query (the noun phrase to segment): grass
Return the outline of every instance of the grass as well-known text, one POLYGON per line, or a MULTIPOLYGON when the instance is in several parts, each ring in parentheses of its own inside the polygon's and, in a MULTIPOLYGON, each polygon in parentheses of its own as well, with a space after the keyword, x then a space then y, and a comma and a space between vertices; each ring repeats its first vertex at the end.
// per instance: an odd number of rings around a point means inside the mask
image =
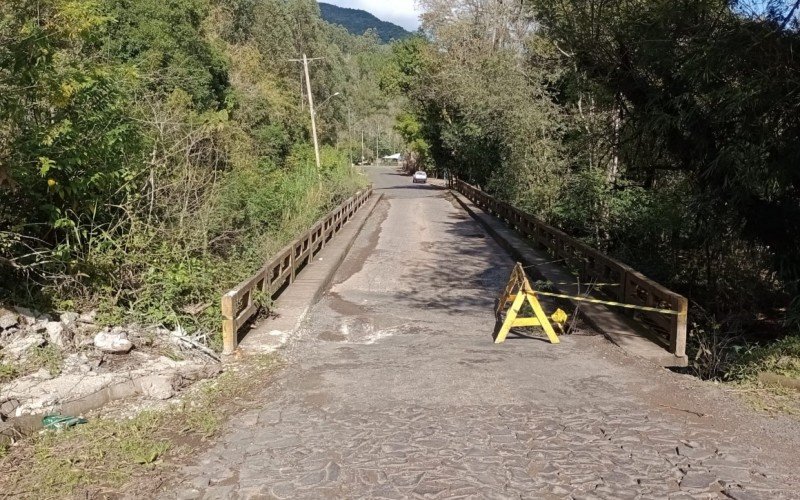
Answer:
POLYGON ((15 366, 11 364, 5 363, 0 362, 0 383, 4 383, 12 380, 16 378, 19 374, 19 369, 15 366))
POLYGON ((764 346, 755 347, 744 350, 734 361, 727 370, 727 377, 738 386, 737 390, 749 404, 758 410, 775 415, 781 414, 795 416, 800 416, 800 391, 779 385, 765 383, 759 380, 759 374, 765 373, 774 374, 793 380, 800 380, 800 335, 792 335, 764 346))
POLYGON ((198 449, 218 434, 228 417, 240 408, 239 404, 232 403, 233 399, 245 400, 256 395, 266 379, 280 365, 274 355, 249 358, 237 371, 228 371, 216 379, 197 386, 186 395, 180 405, 159 411, 145 411, 128 420, 90 419, 89 423, 59 432, 50 431, 37 435, 5 452, 0 451, 0 492, 14 492, 14 496, 45 498, 63 498, 70 495, 91 496, 121 491, 127 483, 145 475, 151 477, 169 464, 198 449))
POLYGON ((700 321, 693 326, 688 339, 687 350, 692 360, 691 372, 703 380, 714 380, 726 383, 729 390, 740 395, 755 410, 775 415, 800 416, 800 391, 788 386, 800 380, 800 333, 791 334, 781 339, 762 344, 750 343, 742 330, 718 323, 711 315, 701 316, 700 321))
POLYGON ((787 415, 793 417, 800 417, 800 394, 798 391, 773 385, 765 385, 764 383, 747 381, 738 383, 735 392, 739 393, 746 403, 758 411, 766 413, 770 415, 787 415))
POLYGON ((59 491, 72 491, 80 485, 103 483, 121 483, 127 481, 134 470, 153 464, 170 448, 169 441, 159 437, 165 421, 164 416, 156 413, 143 413, 133 419, 121 422, 106 420, 98 420, 61 433, 46 432, 35 440, 30 458, 27 462, 23 475, 17 475, 18 485, 13 490, 23 492, 35 488, 39 496, 57 496, 59 491))
POLYGON ((62 371, 64 359, 63 352, 56 346, 50 345, 32 349, 31 354, 25 363, 24 366, 26 372, 32 372, 43 368, 47 369, 52 376, 58 376, 62 371))
POLYGON ((52 376, 56 376, 60 374, 63 367, 64 357, 62 351, 55 346, 49 345, 31 349, 29 357, 24 362, 15 364, 0 362, 0 383, 4 383, 9 382, 19 377, 36 371, 42 368, 46 368, 52 376))
POLYGON ((769 372, 795 379, 800 379, 800 335, 793 335, 774 342, 768 345, 751 349, 742 355, 733 366, 731 372, 734 377, 744 379, 752 379, 762 372, 769 372))

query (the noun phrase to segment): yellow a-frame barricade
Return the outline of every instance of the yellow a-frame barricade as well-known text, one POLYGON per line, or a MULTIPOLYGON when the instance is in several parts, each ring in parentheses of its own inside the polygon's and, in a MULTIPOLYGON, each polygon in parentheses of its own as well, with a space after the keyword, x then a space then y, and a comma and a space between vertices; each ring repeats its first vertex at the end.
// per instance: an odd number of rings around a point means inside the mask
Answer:
MULTIPOLYGON (((539 326, 543 329, 549 340, 553 344, 561 343, 553 328, 549 319, 542 308, 532 288, 522 265, 517 263, 512 272, 508 283, 498 303, 496 314, 498 321, 509 302, 512 304, 500 329, 495 338, 495 344, 504 342, 511 328, 539 326), (534 317, 519 317, 520 311, 526 301, 529 303, 534 313, 534 317)), ((553 316, 559 315, 558 321, 563 322, 564 313, 559 309, 553 316)))

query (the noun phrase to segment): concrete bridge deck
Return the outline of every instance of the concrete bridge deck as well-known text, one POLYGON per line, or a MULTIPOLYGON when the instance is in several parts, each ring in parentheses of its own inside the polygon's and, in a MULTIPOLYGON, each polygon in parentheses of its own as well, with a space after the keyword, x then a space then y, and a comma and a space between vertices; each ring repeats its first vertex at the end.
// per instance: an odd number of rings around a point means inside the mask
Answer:
POLYGON ((493 303, 514 262, 440 187, 414 184, 389 168, 371 172, 384 198, 365 225, 327 294, 312 308, 300 331, 280 351, 288 363, 263 395, 263 407, 236 417, 220 441, 183 469, 177 488, 164 497, 194 498, 797 498, 798 425, 786 419, 765 419, 714 386, 669 371, 629 355, 589 329, 563 338, 559 346, 537 339, 512 337, 503 345, 492 344, 493 303))

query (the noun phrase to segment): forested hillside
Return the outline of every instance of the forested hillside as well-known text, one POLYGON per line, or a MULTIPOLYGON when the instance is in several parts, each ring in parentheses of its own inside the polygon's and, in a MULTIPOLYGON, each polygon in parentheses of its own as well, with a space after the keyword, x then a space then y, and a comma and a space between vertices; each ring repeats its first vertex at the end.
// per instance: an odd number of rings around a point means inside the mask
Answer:
POLYGON ((329 23, 339 25, 345 28, 351 33, 355 35, 362 35, 369 30, 373 30, 383 42, 387 43, 396 40, 401 40, 410 36, 411 34, 403 28, 393 23, 381 20, 364 10, 347 8, 325 3, 319 3, 322 17, 329 23))
POLYGON ((410 104, 397 125, 420 163, 448 171, 541 217, 691 298, 691 348, 698 370, 711 377, 734 372, 733 364, 745 353, 782 365, 776 369, 799 374, 800 341, 791 336, 800 330, 800 78, 798 2, 761 2, 630 0, 615 2, 587 0, 504 2, 500 1, 422 0, 424 37, 396 44, 394 72, 383 80, 384 88, 408 96, 410 104), (753 347, 755 341, 763 345, 790 335, 776 346, 790 355, 783 358, 753 347))
POLYGON ((57 310, 99 308, 104 321, 136 320, 149 323, 218 329, 217 307, 202 307, 217 302, 220 292, 256 270, 273 251, 366 182, 350 165, 350 159, 361 152, 359 132, 370 122, 369 139, 384 127, 384 139, 390 137, 390 112, 379 95, 377 70, 390 55, 373 35, 356 37, 322 20, 316 2, 309 0, 196 0, 123 2, 116 0, 26 0, 0 3, 0 301, 57 310), (303 54, 320 59, 310 66, 322 146, 322 170, 315 169, 300 65, 290 60, 303 54), (197 317, 185 313, 189 309, 206 311, 197 317))

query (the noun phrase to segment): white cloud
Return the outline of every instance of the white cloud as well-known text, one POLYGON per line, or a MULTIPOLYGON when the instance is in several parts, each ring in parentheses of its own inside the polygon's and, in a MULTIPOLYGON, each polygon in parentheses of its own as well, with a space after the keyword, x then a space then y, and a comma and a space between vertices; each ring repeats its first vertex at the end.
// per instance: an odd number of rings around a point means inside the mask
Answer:
POLYGON ((415 0, 324 0, 325 2, 343 7, 366 10, 382 20, 389 21, 402 26, 411 31, 415 31, 419 26, 419 17, 420 12, 415 5, 415 0))

